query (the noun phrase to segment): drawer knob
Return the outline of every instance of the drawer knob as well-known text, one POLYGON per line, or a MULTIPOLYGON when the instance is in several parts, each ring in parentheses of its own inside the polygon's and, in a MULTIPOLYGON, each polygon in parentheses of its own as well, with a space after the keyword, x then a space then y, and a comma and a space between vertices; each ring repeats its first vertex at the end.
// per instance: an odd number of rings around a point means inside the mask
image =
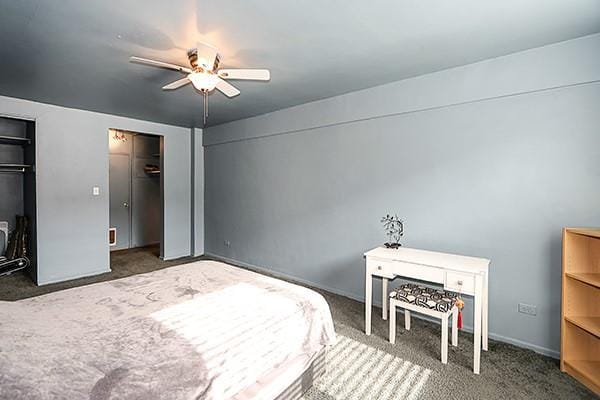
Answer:
POLYGON ((463 281, 462 280, 458 280, 457 283, 460 287, 461 286, 463 285, 463 281))
POLYGON ((378 270, 382 270, 382 266, 378 266, 377 268, 378 270))

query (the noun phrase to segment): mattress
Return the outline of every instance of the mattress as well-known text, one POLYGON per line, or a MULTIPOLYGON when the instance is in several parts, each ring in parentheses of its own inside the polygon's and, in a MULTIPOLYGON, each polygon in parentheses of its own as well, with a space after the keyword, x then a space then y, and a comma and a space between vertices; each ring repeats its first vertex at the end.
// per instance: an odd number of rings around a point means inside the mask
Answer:
POLYGON ((330 310, 324 298, 312 290, 215 261, 202 261, 111 281, 67 290, 16 302, 0 302, 0 399, 87 399, 96 400, 119 399, 274 399, 300 376, 324 348, 335 343, 335 335, 330 310))

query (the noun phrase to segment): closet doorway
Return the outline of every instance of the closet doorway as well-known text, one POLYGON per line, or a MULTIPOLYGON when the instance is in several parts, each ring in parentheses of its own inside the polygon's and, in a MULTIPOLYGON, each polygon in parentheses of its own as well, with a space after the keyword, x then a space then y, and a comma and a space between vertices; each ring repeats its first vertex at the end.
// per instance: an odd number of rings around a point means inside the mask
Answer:
POLYGON ((4 276, 23 270, 30 276, 33 281, 37 283, 37 267, 36 190, 36 178, 35 121, 16 118, 0 115, 0 279, 4 276))
POLYGON ((163 140, 162 136, 146 134, 115 129, 110 129, 108 134, 109 146, 109 199, 110 207, 109 242, 111 251, 156 245, 160 245, 162 234, 162 182, 161 173, 163 140))

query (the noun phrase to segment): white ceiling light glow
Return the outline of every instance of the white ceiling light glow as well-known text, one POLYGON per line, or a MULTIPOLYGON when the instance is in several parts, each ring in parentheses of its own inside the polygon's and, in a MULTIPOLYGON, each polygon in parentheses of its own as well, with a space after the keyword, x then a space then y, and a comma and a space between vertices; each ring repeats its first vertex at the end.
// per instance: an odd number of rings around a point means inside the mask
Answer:
POLYGON ((192 83, 195 88, 202 91, 210 91, 214 89, 219 81, 219 77, 215 74, 208 73, 204 72, 193 72, 188 75, 189 79, 192 83))

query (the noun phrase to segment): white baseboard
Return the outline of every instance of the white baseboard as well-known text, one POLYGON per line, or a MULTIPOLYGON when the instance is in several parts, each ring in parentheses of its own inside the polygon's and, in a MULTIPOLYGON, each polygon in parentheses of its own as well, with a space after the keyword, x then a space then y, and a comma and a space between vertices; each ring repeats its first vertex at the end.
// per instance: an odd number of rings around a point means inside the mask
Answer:
POLYGON ((190 254, 172 255, 165 256, 163 257, 159 257, 161 260, 166 261, 170 261, 175 260, 181 258, 188 257, 192 256, 191 252, 190 254))
POLYGON ((38 281, 37 285, 40 286, 67 281, 77 279, 89 277, 111 272, 110 268, 105 269, 88 272, 84 274, 71 275, 60 277, 55 277, 42 281, 38 281))
MULTIPOLYGON (((228 263, 236 265, 259 272, 263 272, 278 277, 286 279, 314 287, 364 303, 364 298, 353 293, 324 285, 300 278, 275 270, 265 267, 261 267, 248 263, 205 251, 205 255, 222 261, 228 263)), ((515 346, 532 350, 540 354, 548 356, 556 359, 560 359, 560 352, 555 350, 544 347, 517 339, 489 332, 489 338, 498 341, 511 344, 515 346)), ((425 315, 412 314, 417 318, 440 324, 439 320, 429 318, 425 315)), ((462 329, 470 333, 474 331, 472 326, 463 326, 462 329)), ((381 301, 374 299, 373 304, 381 309, 381 301)))

